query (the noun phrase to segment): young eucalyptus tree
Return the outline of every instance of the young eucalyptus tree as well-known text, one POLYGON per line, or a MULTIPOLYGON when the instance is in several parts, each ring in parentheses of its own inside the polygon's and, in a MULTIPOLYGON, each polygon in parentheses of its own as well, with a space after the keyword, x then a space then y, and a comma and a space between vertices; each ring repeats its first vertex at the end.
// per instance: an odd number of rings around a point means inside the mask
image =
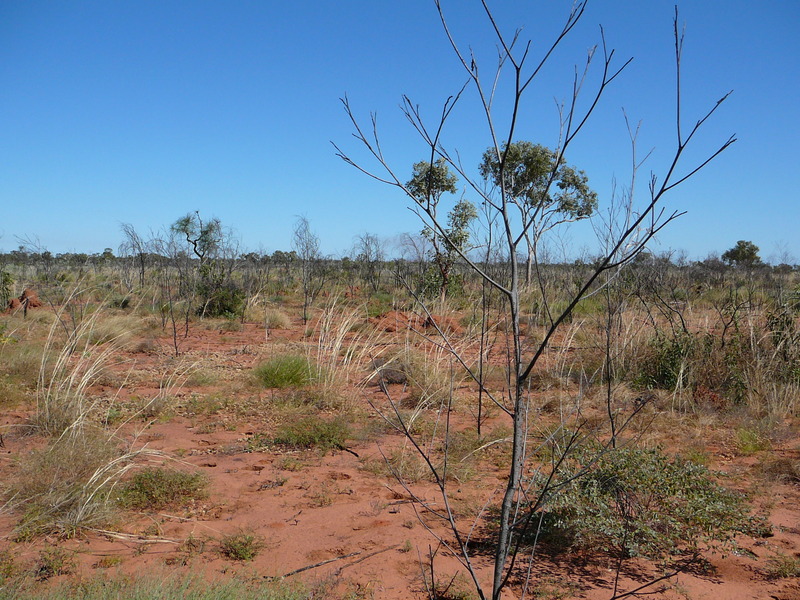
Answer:
POLYGON ((479 171, 482 177, 497 188, 504 187, 509 203, 518 209, 527 250, 526 287, 531 284, 533 266, 538 260, 539 242, 544 234, 560 225, 588 218, 592 215, 597 205, 597 194, 588 187, 588 178, 584 172, 566 164, 564 158, 542 145, 524 141, 519 141, 503 145, 499 154, 496 148, 488 148, 483 156, 479 171), (501 174, 501 158, 504 162, 501 174))
MULTIPOLYGON (((448 187, 431 185, 431 178, 416 177, 406 183, 383 153, 374 115, 369 127, 363 127, 346 97, 341 102, 354 127, 354 134, 378 167, 368 167, 334 144, 339 156, 348 164, 404 193, 426 226, 502 298, 507 326, 507 387, 500 391, 488 389, 470 361, 459 353, 441 329, 441 343, 511 424, 511 454, 497 502, 489 499, 496 517, 480 524, 491 533, 493 565, 488 588, 475 565, 471 536, 480 527, 463 525, 451 507, 446 444, 443 465, 435 461, 426 444, 419 440, 397 410, 393 420, 426 462, 440 492, 439 504, 417 498, 417 503, 449 527, 450 536, 436 536, 456 556, 471 577, 480 598, 498 600, 511 579, 524 574, 520 567, 525 542, 540 521, 541 510, 560 492, 555 474, 576 444, 577 436, 560 432, 550 465, 537 461, 529 430, 531 404, 530 379, 556 334, 582 299, 601 288, 608 274, 615 273, 638 255, 654 235, 679 215, 661 207, 666 195, 701 169, 736 140, 732 136, 694 164, 684 165, 683 153, 703 124, 726 98, 727 94, 685 131, 681 111, 680 69, 683 40, 676 13, 674 22, 676 78, 676 146, 662 176, 650 175, 648 195, 642 201, 634 196, 635 174, 640 165, 635 155, 635 134, 631 133, 633 160, 630 188, 626 193, 627 208, 611 230, 614 235, 602 241, 602 253, 571 293, 568 302, 551 315, 542 331, 524 335, 520 322, 524 284, 519 266, 529 238, 534 247, 554 226, 588 216, 595 208, 596 198, 588 188, 585 175, 565 165, 565 155, 577 136, 582 133, 605 91, 625 69, 631 60, 618 64, 601 31, 600 45, 589 50, 585 65, 587 73, 599 60, 598 75, 592 91, 577 69, 570 98, 560 113, 558 145, 552 150, 530 148, 532 158, 541 163, 528 169, 515 142, 523 125, 524 99, 532 91, 542 68, 583 16, 586 2, 576 2, 550 45, 544 45, 537 60, 532 43, 521 43, 518 32, 508 36, 500 28, 485 0, 481 0, 488 30, 495 39, 500 58, 485 77, 479 57, 456 42, 439 0, 435 0, 441 24, 468 83, 445 101, 438 120, 429 123, 421 115, 420 108, 407 97, 402 100, 402 112, 420 136, 430 165, 453 170, 482 202, 488 223, 498 224, 506 268, 497 271, 477 261, 452 237, 452 228, 437 210, 436 193, 448 187), (468 89, 477 97, 489 148, 482 156, 483 177, 495 184, 488 187, 466 167, 461 154, 444 142, 445 126, 468 89)), ((614 437, 624 429, 626 418, 614 418, 614 437)), ((615 438, 602 443, 599 452, 611 451, 615 438)), ((527 560, 529 570, 533 562, 533 549, 527 560)), ((449 403, 443 423, 449 424, 449 403)))
MULTIPOLYGON (((453 268, 459 256, 466 252, 470 234, 469 226, 477 217, 477 211, 472 203, 462 198, 447 214, 447 225, 444 232, 438 232, 432 227, 426 225, 421 234, 431 242, 432 250, 432 260, 436 269, 426 287, 438 287, 439 297, 445 297, 451 284, 453 268)), ((414 163, 412 177, 406 184, 408 191, 425 213, 432 215, 433 221, 438 221, 440 202, 445 193, 455 194, 456 190, 457 177, 451 173, 445 160, 441 158, 432 163, 425 161, 414 163)))

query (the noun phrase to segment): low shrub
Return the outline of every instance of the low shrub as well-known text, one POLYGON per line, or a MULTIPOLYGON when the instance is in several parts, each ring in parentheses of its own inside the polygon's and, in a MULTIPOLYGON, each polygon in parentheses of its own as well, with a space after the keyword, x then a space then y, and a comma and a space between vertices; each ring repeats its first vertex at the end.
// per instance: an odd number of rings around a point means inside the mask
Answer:
POLYGON ((241 561, 248 561, 254 559, 263 547, 263 542, 256 534, 241 531, 224 537, 220 541, 220 553, 224 556, 232 560, 241 561))
POLYGON ((344 449, 351 434, 349 425, 343 417, 327 419, 317 415, 306 415, 288 421, 282 424, 272 436, 258 436, 251 442, 251 446, 258 447, 273 445, 281 446, 291 449, 316 449, 324 452, 333 449, 344 449))
POLYGON ((135 473, 131 479, 123 485, 119 493, 118 502, 124 507, 139 510, 155 510, 180 504, 192 499, 206 497, 208 481, 206 477, 199 473, 188 473, 172 469, 156 468, 146 468, 135 473))
POLYGON ((545 538, 557 543, 629 557, 664 558, 677 551, 730 541, 737 532, 764 534, 764 524, 750 516, 742 496, 716 483, 711 472, 704 467, 680 458, 671 459, 658 450, 626 448, 601 453, 599 448, 591 447, 577 452, 574 461, 558 475, 565 486, 549 504, 543 517, 543 531, 545 538))
POLYGON ((35 570, 38 580, 46 580, 54 576, 70 574, 74 572, 77 566, 74 552, 54 546, 40 551, 39 557, 36 563, 35 570))
POLYGON ((205 280, 198 284, 198 294, 202 300, 202 304, 198 307, 197 311, 198 315, 208 317, 227 317, 236 318, 241 317, 245 309, 246 295, 244 291, 236 285, 231 283, 222 285, 215 287, 205 280))
POLYGON ((277 309, 266 309, 264 315, 264 321, 266 329, 288 329, 291 325, 291 318, 285 313, 277 309))
POLYGON ((637 372, 633 375, 633 383, 639 387, 649 389, 660 389, 673 390, 678 387, 684 387, 688 382, 687 366, 694 341, 692 337, 687 335, 678 335, 671 338, 659 333, 650 343, 648 350, 638 366, 637 372))

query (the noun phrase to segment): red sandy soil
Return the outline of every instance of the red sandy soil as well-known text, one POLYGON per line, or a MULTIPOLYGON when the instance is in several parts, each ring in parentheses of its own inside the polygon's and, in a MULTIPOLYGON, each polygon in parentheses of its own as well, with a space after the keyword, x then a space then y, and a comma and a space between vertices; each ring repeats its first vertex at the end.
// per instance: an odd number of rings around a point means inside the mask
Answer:
MULTIPOLYGON (((179 341, 183 357, 212 366, 220 379, 210 386, 184 386, 179 394, 175 417, 146 426, 138 440, 206 474, 211 481, 208 499, 156 515, 126 514, 117 528, 120 535, 95 533, 57 543, 77 551, 83 574, 99 573, 105 557, 121 557, 121 563, 109 571, 140 574, 156 569, 272 577, 337 558, 293 576, 307 579, 338 577, 377 600, 425 599, 420 563, 437 541, 423 526, 407 491, 395 480, 364 468, 382 461, 382 453, 404 442, 398 435, 383 434, 377 441, 353 442, 351 452, 335 451, 322 456, 315 452, 247 451, 247 442, 256 433, 270 430, 269 418, 258 406, 267 406, 275 392, 232 386, 279 344, 296 343, 305 327, 296 322, 291 330, 273 330, 266 340, 264 329, 248 323, 242 331, 214 331, 194 323, 188 338, 179 341), (265 546, 254 560, 243 564, 222 557, 215 549, 220 537, 243 530, 261 536, 265 546), (219 396, 249 406, 244 415, 227 406, 211 414, 192 414, 187 408, 193 394, 206 395, 211 389, 219 396)), ((709 556, 706 572, 684 574, 652 589, 654 598, 733 600, 771 599, 800 600, 798 579, 769 580, 765 573, 765 559, 779 551, 794 557, 800 552, 800 488, 775 482, 759 503, 768 503, 775 536, 763 539, 740 538, 741 552, 709 556)), ((566 597, 598 599, 611 597, 615 566, 609 558, 539 557, 532 570, 534 580, 571 588, 566 597)), ((122 400, 150 395, 177 361, 170 354, 170 337, 156 339, 150 353, 132 352, 125 357, 135 369, 121 392, 112 384, 95 391, 122 400)), ((3 441, 0 477, 11 476, 14 460, 42 441, 6 428, 23 422, 29 413, 23 409, 2 413, 3 441)), ((503 488, 496 477, 474 477, 453 493, 457 505, 474 508, 503 488)), ((3 515, 0 524, 0 547, 9 547, 23 561, 33 559, 48 540, 13 544, 7 541, 17 516, 3 515)), ((659 571, 650 564, 631 564, 620 579, 620 590, 632 589, 659 571)), ((711 467, 738 474, 747 473, 754 460, 723 453, 714 457, 711 467)), ((376 386, 350 389, 355 401, 372 413, 365 400, 381 403, 384 398, 376 386)), ((457 562, 442 549, 437 558, 437 575, 444 579, 457 571, 457 562)), ((441 503, 433 485, 416 482, 410 486, 419 497, 441 503)), ((796 434, 772 451, 777 455, 798 457, 796 434)), ((388 329, 408 326, 408 316, 392 314, 379 321, 388 329)), ((478 569, 486 582, 490 575, 490 557, 477 558, 478 569)), ((512 585, 503 598, 521 598, 519 585, 512 585)), ((144 425, 141 419, 126 429, 128 437, 144 425)))

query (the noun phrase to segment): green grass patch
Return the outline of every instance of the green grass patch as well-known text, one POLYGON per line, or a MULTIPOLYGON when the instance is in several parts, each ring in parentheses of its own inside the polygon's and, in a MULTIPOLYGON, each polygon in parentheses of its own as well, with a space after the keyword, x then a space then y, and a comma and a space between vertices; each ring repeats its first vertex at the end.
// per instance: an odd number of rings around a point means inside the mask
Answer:
POLYGON ((767 450, 772 446, 767 436, 757 429, 746 427, 742 427, 736 430, 735 437, 735 444, 737 453, 743 456, 750 456, 759 452, 767 450))
POLYGON ((261 364, 255 370, 255 377, 263 387, 281 389, 293 387, 302 387, 314 382, 315 369, 305 356, 297 355, 285 355, 272 358, 261 364))

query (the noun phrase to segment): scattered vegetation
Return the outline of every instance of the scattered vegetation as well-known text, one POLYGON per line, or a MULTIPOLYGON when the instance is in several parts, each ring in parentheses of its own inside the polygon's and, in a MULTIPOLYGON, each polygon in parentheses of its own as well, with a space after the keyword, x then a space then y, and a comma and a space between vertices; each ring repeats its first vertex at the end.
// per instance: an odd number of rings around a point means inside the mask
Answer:
POLYGON ((115 600, 122 598, 133 600, 219 600, 224 599, 251 600, 311 600, 324 597, 336 598, 329 582, 307 585, 297 581, 254 582, 242 577, 233 576, 211 581, 198 574, 154 573, 135 576, 97 576, 76 581, 68 581, 53 585, 36 584, 31 578, 17 577, 0 588, 0 600, 16 600, 20 598, 36 598, 42 600, 62 600, 66 598, 82 598, 86 600, 115 600))
MULTIPOLYGON (((142 467, 145 451, 131 447, 135 434, 178 416, 191 419, 195 435, 240 431, 247 437, 212 450, 224 454, 251 451, 274 453, 273 473, 258 480, 264 494, 286 494, 321 454, 389 435, 383 456, 363 457, 362 470, 412 487, 438 485, 454 491, 452 513, 455 520, 497 514, 499 497, 482 504, 465 497, 491 481, 512 461, 512 430, 500 423, 513 393, 508 367, 499 363, 509 351, 513 324, 504 316, 499 298, 483 292, 481 281, 450 253, 446 281, 427 250, 419 262, 374 260, 368 265, 310 256, 307 297, 301 297, 301 268, 287 252, 230 261, 220 256, 203 272, 182 253, 146 255, 144 272, 115 257, 88 270, 64 264, 57 280, 43 259, 30 256, 22 266, 53 303, 37 312, 0 315, 0 403, 34 413, 28 422, 0 428, 0 445, 19 436, 30 448, 5 465, 1 506, 17 519, 13 540, 39 545, 119 526, 124 509, 149 512, 182 505, 205 511, 208 479, 199 474, 168 468, 142 467), (152 373, 119 362, 142 350, 141 337, 148 339, 146 361, 161 361, 177 374, 153 396, 132 387, 149 386, 152 373), (197 330, 228 345, 223 359, 205 354, 200 368, 187 369, 186 341, 197 330), (401 283, 431 299, 432 321, 424 311, 414 314, 414 298, 401 283), (308 320, 302 339, 282 330, 299 320, 304 302, 308 320), (264 340, 273 355, 247 373, 264 340), (451 345, 478 377, 468 377, 446 345, 451 345), (385 409, 381 420, 361 405, 366 398, 385 409), (372 318, 400 310, 387 328, 372 318), (227 304, 229 288, 248 306, 227 304), (446 344, 437 335, 433 318, 449 333, 446 344), (81 293, 71 291, 68 282, 81 282, 81 293), (260 328, 258 344, 247 338, 260 328)), ((521 484, 532 490, 555 469, 552 492, 519 508, 532 517, 528 530, 516 527, 513 537, 548 550, 579 549, 583 557, 643 558, 668 564, 714 547, 733 547, 736 534, 765 535, 769 524, 752 516, 745 497, 724 487, 730 480, 708 469, 718 461, 717 444, 754 468, 760 489, 800 482, 800 467, 787 437, 800 413, 800 281, 795 271, 741 262, 679 264, 650 254, 631 262, 606 289, 600 285, 576 309, 521 393, 529 400, 528 458, 521 484), (677 459, 647 447, 662 443, 667 448, 694 421, 708 426, 709 438, 694 433, 677 459), (636 418, 626 437, 611 434, 632 413, 636 418), (569 445, 572 426, 582 433, 569 445)), ((193 579, 82 578, 43 589, 35 581, 75 571, 75 556, 57 545, 47 545, 34 564, 11 550, 0 551, 0 597, 151 597, 158 582, 165 597, 210 598, 214 589, 238 597, 310 598, 322 588, 280 585, 255 586, 238 578, 202 587, 193 579)), ((568 289, 591 264, 538 264, 541 287, 522 290, 526 310, 519 316, 528 341, 541 338, 556 307, 568 306, 568 289)), ((234 561, 251 561, 265 544, 255 532, 240 532, 218 540, 219 553, 234 561)), ((302 507, 307 510, 331 505, 346 488, 326 480, 303 488, 302 507)), ((756 567, 769 578, 797 577, 797 557, 776 553, 756 567)), ((568 583, 533 577, 528 592, 533 598, 567 598, 577 593, 568 583)), ((436 598, 474 598, 469 580, 448 587, 448 579, 431 588, 436 598)), ((176 564, 184 564, 205 542, 195 540, 182 545, 176 564)), ((479 527, 471 537, 469 549, 492 543, 479 527)), ((94 565, 111 572, 120 559, 114 555, 94 565)), ((15 284, 22 284, 21 267, 6 263, 15 284)), ((188 443, 173 454, 191 457, 197 449, 188 443)), ((162 524, 153 523, 147 534, 164 535, 162 524)), ((505 266, 487 262, 499 278, 505 266)), ((413 550, 410 540, 399 551, 413 550)))
POLYGON ((779 579, 796 577, 800 577, 800 557, 792 556, 782 553, 776 553, 768 559, 766 571, 767 576, 772 579, 779 579))
POLYGON ((114 437, 96 429, 85 429, 78 435, 63 435, 43 449, 32 452, 20 461, 19 470, 6 492, 9 504, 19 510, 22 514, 16 535, 18 539, 28 539, 50 533, 65 538, 73 537, 83 528, 106 526, 115 519, 112 493, 114 486, 131 466, 135 457, 142 452, 126 451, 114 437))

